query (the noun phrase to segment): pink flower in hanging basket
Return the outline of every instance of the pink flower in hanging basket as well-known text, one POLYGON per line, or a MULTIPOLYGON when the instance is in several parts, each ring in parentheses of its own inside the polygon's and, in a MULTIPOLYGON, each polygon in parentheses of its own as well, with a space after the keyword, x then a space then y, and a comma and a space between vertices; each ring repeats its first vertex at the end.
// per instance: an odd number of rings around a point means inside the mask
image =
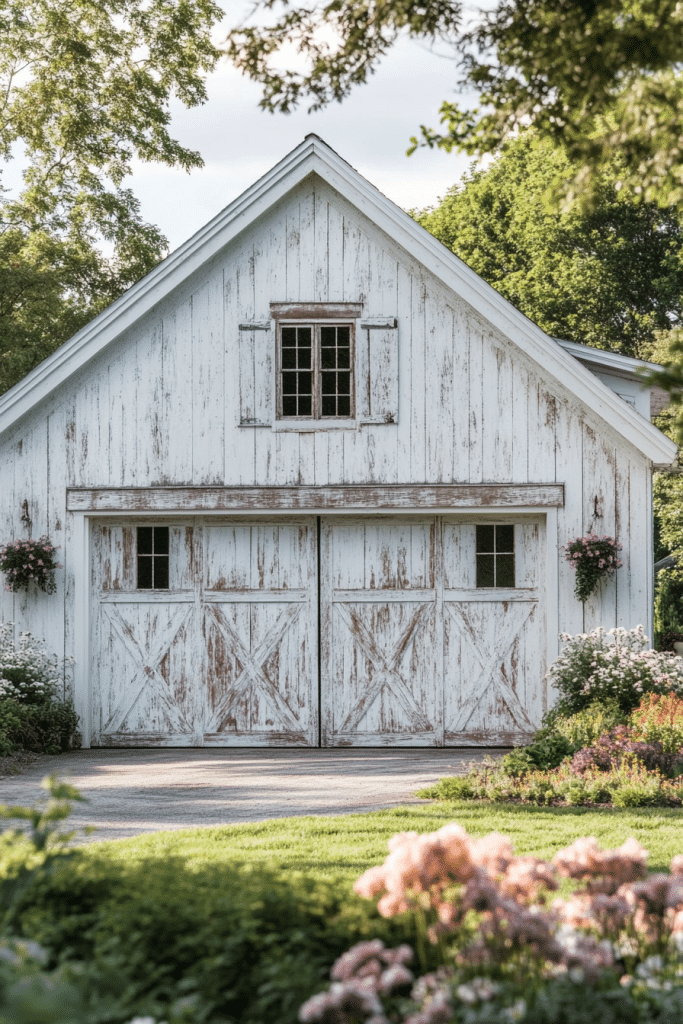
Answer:
POLYGON ((5 590, 16 591, 28 588, 30 581, 34 581, 45 593, 53 593, 57 590, 54 575, 55 569, 63 567, 54 561, 53 553, 57 550, 49 541, 47 537, 43 536, 37 540, 16 540, 0 547, 0 571, 5 573, 5 590))

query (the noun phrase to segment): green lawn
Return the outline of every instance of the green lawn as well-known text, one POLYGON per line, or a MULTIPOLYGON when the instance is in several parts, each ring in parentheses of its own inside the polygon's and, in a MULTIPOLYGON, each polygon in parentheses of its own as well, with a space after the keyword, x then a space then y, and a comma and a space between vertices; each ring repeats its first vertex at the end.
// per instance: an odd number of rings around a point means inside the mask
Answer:
POLYGON ((466 802, 441 802, 374 812, 334 817, 309 817, 287 818, 257 824, 206 828, 149 834, 115 842, 99 843, 86 849, 128 863, 170 856, 181 860, 190 871, 201 872, 202 868, 231 861, 248 862, 301 871, 318 878, 345 877, 351 882, 368 867, 383 861, 387 853, 387 841, 395 832, 413 830, 421 833, 433 831, 450 821, 459 821, 475 838, 495 830, 511 837, 515 851, 548 858, 580 836, 594 835, 603 847, 619 846, 628 836, 635 836, 649 852, 650 871, 667 870, 672 855, 683 852, 683 809, 661 808, 621 809, 545 808, 519 805, 466 802))

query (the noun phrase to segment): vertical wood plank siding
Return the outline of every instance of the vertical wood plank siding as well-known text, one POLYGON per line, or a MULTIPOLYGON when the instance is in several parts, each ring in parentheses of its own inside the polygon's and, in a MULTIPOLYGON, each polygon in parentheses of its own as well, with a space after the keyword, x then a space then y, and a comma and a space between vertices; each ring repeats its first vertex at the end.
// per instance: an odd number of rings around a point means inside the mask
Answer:
MULTIPOLYGON (((543 381, 543 370, 428 274, 416 261, 320 180, 310 179, 269 211, 255 225, 93 361, 77 378, 36 408, 0 444, 4 478, 0 490, 0 541, 29 536, 20 519, 22 502, 28 501, 34 537, 47 532, 60 547, 59 593, 53 596, 0 594, 1 617, 45 637, 49 650, 74 654, 73 571, 66 486, 110 487, 176 484, 225 486, 499 482, 565 482, 565 506, 558 511, 556 546, 589 529, 617 535, 623 546, 624 569, 583 608, 574 598, 572 570, 560 555, 558 594, 560 627, 572 633, 600 624, 632 626, 643 617, 647 598, 649 464, 634 449, 554 381, 543 381), (240 427, 239 323, 269 318, 270 301, 362 302, 364 315, 398 318, 398 423, 309 432, 240 427)), ((261 407, 272 403, 272 370, 264 373, 261 359, 255 360, 253 388, 261 390, 261 407)))

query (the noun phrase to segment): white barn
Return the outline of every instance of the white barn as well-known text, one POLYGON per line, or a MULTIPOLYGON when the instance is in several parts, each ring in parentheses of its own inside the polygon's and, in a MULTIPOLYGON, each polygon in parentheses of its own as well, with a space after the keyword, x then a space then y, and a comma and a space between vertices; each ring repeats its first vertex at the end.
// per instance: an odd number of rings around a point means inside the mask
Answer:
POLYGON ((45 534, 59 547, 58 593, 2 592, 1 618, 46 639, 48 649, 75 659, 64 680, 82 718, 84 745, 473 745, 517 742, 534 729, 551 699, 542 678, 557 651, 559 632, 652 623, 652 470, 672 462, 676 447, 648 421, 648 395, 636 382, 637 361, 552 340, 363 178, 315 135, 311 137, 0 399, 0 542, 45 534), (590 529, 619 538, 624 565, 583 607, 573 596, 573 575, 560 547, 590 529))

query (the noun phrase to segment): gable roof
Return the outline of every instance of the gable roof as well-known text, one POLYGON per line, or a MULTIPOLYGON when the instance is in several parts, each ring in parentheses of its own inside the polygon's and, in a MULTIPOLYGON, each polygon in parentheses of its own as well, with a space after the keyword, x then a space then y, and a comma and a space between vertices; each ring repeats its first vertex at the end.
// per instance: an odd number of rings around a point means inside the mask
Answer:
POLYGON ((226 208, 0 398, 0 436, 26 413, 57 389, 245 229, 308 176, 315 173, 411 254, 447 287, 470 304, 559 383, 625 437, 639 451, 657 465, 669 465, 676 455, 676 445, 626 404, 562 347, 508 302, 498 292, 364 178, 316 135, 312 134, 226 208))

